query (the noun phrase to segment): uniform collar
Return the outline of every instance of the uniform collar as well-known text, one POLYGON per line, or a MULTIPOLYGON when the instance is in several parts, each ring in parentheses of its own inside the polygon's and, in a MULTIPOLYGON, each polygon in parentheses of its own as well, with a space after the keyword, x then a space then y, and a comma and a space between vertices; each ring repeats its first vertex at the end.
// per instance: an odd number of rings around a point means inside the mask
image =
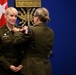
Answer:
POLYGON ((33 26, 46 26, 46 24, 42 22, 40 23, 39 23, 33 26))
POLYGON ((7 24, 6 27, 10 30, 8 31, 12 31, 12 30, 7 24))

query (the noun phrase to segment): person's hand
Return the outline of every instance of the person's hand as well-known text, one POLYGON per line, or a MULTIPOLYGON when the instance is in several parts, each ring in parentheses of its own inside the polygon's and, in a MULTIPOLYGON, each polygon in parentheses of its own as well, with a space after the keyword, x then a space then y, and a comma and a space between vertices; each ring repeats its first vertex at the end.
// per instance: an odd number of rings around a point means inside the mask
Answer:
POLYGON ((15 32, 20 30, 20 28, 13 27, 12 31, 13 30, 15 32))
POLYGON ((23 26, 22 29, 25 35, 26 34, 28 33, 28 26, 23 26))
POLYGON ((23 26, 22 29, 25 30, 29 27, 27 26, 23 26))
POLYGON ((17 68, 13 65, 11 65, 10 68, 10 70, 14 71, 12 72, 17 72, 17 68))
POLYGON ((18 72, 19 71, 22 69, 23 65, 20 65, 16 68, 18 72))
POLYGON ((21 70, 23 66, 21 65, 20 65, 17 67, 16 67, 13 65, 11 65, 10 68, 10 70, 14 71, 12 72, 17 72, 21 70))

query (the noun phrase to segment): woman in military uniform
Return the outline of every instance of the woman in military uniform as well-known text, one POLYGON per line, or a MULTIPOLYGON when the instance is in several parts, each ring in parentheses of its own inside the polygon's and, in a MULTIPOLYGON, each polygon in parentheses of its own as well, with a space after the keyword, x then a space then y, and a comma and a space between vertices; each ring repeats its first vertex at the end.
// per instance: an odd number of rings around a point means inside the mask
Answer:
POLYGON ((0 28, 0 75, 20 75, 20 73, 16 71, 18 71, 22 68, 22 64, 21 66, 20 64, 22 57, 22 52, 20 48, 19 49, 20 45, 21 44, 17 44, 14 42, 15 38, 13 37, 17 36, 17 31, 16 33, 11 30, 15 29, 13 30, 17 29, 16 30, 18 29, 19 31, 19 28, 16 28, 15 25, 18 13, 16 9, 12 7, 8 7, 10 8, 7 8, 5 12, 6 24, 5 23, 4 27, 0 28), (16 67, 19 66, 18 68, 16 67))
MULTIPOLYGON (((52 49, 54 41, 54 33, 52 29, 48 27, 47 27, 46 23, 50 20, 49 17, 49 13, 47 9, 45 8, 39 8, 35 11, 34 16, 34 24, 36 25, 28 27, 24 26, 22 30, 21 28, 20 31, 24 31, 24 35, 22 37, 25 41, 25 43, 24 47, 25 45, 25 49, 24 51, 25 55, 22 62, 23 67, 21 71, 22 74, 25 75, 52 75, 52 72, 51 63, 48 56, 49 56, 49 53, 52 52, 52 49), (25 32, 28 30, 28 33, 25 32)), ((20 42, 20 40, 21 42, 20 37, 16 39, 16 42, 20 42)))

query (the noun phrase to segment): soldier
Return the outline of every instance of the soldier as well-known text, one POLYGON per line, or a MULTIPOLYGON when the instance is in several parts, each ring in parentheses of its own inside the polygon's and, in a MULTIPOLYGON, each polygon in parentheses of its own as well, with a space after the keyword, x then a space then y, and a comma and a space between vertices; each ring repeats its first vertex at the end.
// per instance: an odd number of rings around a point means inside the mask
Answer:
MULTIPOLYGON (((21 29, 18 31, 24 31, 23 34, 25 34, 21 37, 25 40, 25 46, 24 44, 25 48, 24 52, 25 54, 25 55, 22 61, 23 68, 21 70, 22 75, 52 75, 52 72, 51 63, 49 59, 49 53, 52 52, 53 45, 54 41, 54 33, 52 29, 46 26, 48 25, 46 23, 50 20, 49 15, 49 13, 47 9, 45 8, 41 8, 43 7, 36 9, 35 13, 34 14, 34 26, 28 27, 25 26, 21 29), (27 29, 28 31, 26 34, 27 29)), ((20 42, 21 41, 19 36, 19 38, 18 38, 17 36, 16 42, 20 42)))
POLYGON ((5 13, 6 25, 5 23, 4 27, 0 28, 0 75, 20 75, 20 73, 16 71, 19 71, 22 67, 22 65, 20 65, 22 57, 22 52, 20 47, 19 49, 20 45, 21 44, 17 44, 14 42, 15 38, 13 37, 17 36, 17 34, 16 36, 17 32, 16 33, 11 30, 14 30, 12 29, 16 30, 15 29, 18 30, 20 29, 18 28, 16 28, 15 25, 18 13, 18 12, 14 7, 10 7, 6 9, 5 13))

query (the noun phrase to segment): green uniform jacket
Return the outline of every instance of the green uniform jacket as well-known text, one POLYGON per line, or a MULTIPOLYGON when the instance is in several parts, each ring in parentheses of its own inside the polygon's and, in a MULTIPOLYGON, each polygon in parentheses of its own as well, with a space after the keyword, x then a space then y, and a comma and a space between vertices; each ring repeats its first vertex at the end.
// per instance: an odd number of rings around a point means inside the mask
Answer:
MULTIPOLYGON (((12 70, 11 72, 9 68, 11 64, 12 65, 18 66, 20 64, 22 57, 22 52, 20 48, 19 47, 20 44, 16 44, 16 42, 14 42, 15 38, 16 35, 17 37, 17 33, 15 33, 11 31, 9 31, 9 30, 6 25, 4 27, 0 28, 0 75, 13 75, 13 74, 12 70)), ((15 75, 15 74, 14 73, 14 75, 15 75)))
MULTIPOLYGON (((23 75, 52 75, 52 73, 51 64, 48 56, 49 56, 50 51, 52 51, 52 49, 54 41, 54 33, 52 29, 48 27, 43 23, 40 23, 40 24, 30 27, 29 26, 28 33, 29 34, 24 34, 22 37, 25 41, 25 45, 24 43, 25 49, 24 51, 25 55, 23 61, 22 60, 23 67, 21 71, 23 75)), ((19 37, 19 39, 17 37, 16 41, 18 42, 22 41, 20 39, 21 37, 19 37)))

